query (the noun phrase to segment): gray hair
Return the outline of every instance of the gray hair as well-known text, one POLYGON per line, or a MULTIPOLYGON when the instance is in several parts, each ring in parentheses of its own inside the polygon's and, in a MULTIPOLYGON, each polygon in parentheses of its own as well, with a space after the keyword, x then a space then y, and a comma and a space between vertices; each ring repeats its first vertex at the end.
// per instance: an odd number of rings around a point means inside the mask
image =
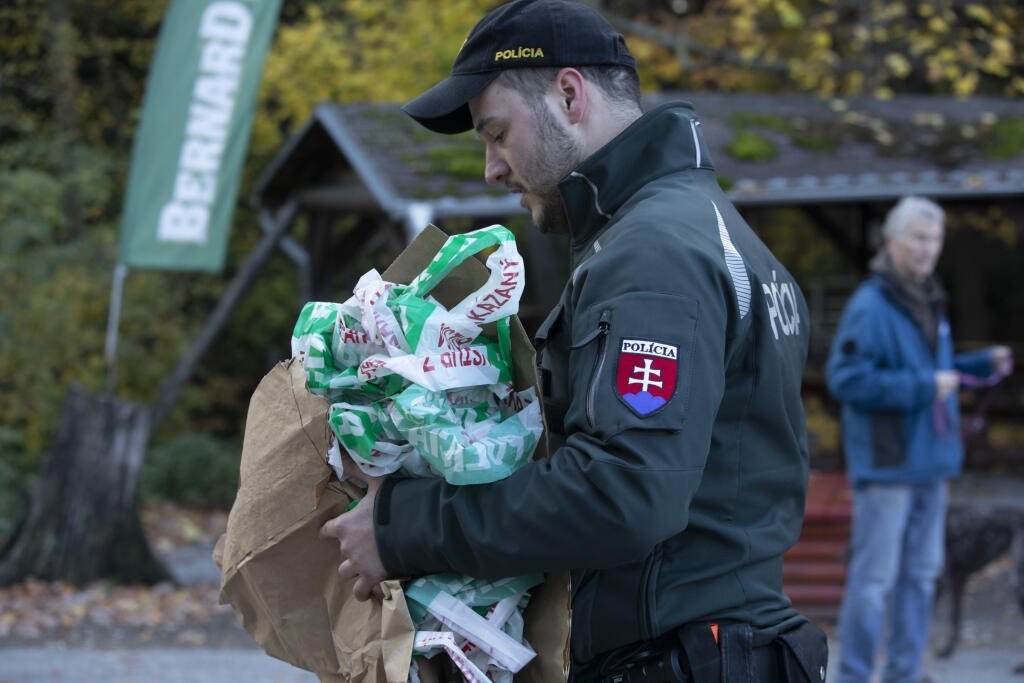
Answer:
MULTIPOLYGON (((641 109, 641 94, 639 78, 635 70, 624 66, 603 65, 599 66, 584 66, 576 68, 585 78, 597 86, 617 108, 633 111, 641 109)), ((546 92, 561 69, 560 67, 542 67, 538 68, 520 68, 503 70, 496 82, 521 94, 528 103, 536 104, 546 92)))
POLYGON ((917 196, 905 196, 888 212, 882 230, 883 236, 887 239, 895 239, 900 237, 907 229, 912 221, 917 218, 923 218, 943 224, 945 217, 945 212, 939 205, 928 199, 917 196))

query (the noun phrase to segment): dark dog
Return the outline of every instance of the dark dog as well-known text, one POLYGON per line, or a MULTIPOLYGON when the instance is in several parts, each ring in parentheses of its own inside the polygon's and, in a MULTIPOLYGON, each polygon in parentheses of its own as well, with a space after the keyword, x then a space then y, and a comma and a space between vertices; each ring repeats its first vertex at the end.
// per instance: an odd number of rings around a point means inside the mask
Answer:
POLYGON ((1005 506, 988 506, 954 503, 948 509, 945 534, 945 564, 938 586, 938 594, 950 590, 950 634, 947 643, 936 652, 937 657, 946 658, 952 655, 959 641, 964 590, 969 578, 995 560, 1010 552, 1013 558, 1013 569, 1011 576, 1017 602, 1022 614, 1024 614, 1024 509, 1005 506))

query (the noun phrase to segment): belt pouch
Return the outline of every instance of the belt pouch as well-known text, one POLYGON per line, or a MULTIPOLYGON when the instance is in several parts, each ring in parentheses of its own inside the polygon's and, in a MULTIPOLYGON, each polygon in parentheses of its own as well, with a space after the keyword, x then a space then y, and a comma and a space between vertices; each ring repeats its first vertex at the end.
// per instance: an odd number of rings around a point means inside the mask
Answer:
POLYGON ((823 631, 810 621, 779 635, 775 641, 780 649, 782 666, 786 681, 796 683, 823 683, 826 679, 828 655, 828 646, 827 637, 823 631))

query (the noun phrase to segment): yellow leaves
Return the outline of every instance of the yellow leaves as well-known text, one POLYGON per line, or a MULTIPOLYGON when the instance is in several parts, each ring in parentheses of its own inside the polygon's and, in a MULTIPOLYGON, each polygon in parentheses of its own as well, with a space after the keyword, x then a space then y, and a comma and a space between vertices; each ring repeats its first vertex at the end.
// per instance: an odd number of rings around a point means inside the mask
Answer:
POLYGON ((968 4, 965 9, 967 16, 985 25, 992 25, 995 19, 991 11, 983 5, 979 4, 968 4))
POLYGON ((855 53, 859 53, 863 50, 870 39, 870 32, 867 27, 858 24, 852 28, 849 38, 849 49, 855 53))
POLYGON ((930 52, 934 50, 938 42, 935 36, 928 34, 913 33, 909 38, 909 51, 911 55, 916 57, 930 52))
POLYGON ((822 30, 816 30, 811 35, 811 44, 815 50, 829 50, 832 46, 832 37, 828 31, 822 30))
POLYGON ((928 21, 927 27, 932 33, 941 35, 947 33, 950 27, 948 23, 942 18, 938 16, 932 16, 928 21))
POLYGON ((273 112, 273 119, 261 127, 258 120, 253 131, 273 145, 273 130, 300 124, 308 118, 317 103, 323 101, 400 101, 407 100, 446 76, 456 52, 473 25, 494 3, 490 0, 450 0, 443 3, 426 3, 407 0, 345 0, 329 11, 311 2, 302 21, 279 27, 276 42, 268 57, 264 75, 263 110, 273 112))
MULTIPOLYGON (((826 95, 837 94, 877 93, 880 97, 909 86, 930 88, 937 92, 1017 92, 1012 79, 1019 77, 1024 35, 1020 6, 1009 0, 963 0, 919 0, 909 3, 880 0, 842 4, 820 0, 710 0, 705 11, 687 18, 687 31, 702 42, 728 51, 743 60, 745 70, 766 83, 773 77, 764 64, 784 62, 790 86, 826 95)), ((704 64, 703 71, 724 67, 704 64)))
POLYGON ((989 42, 990 52, 990 57, 995 60, 1008 64, 1012 63, 1015 59, 1014 48, 1010 40, 1004 37, 995 37, 989 42))
MULTIPOLYGON (((821 0, 710 0, 703 11, 690 13, 675 27, 661 27, 667 32, 693 36, 695 41, 740 59, 741 64, 687 51, 685 41, 679 43, 680 60, 671 47, 627 36, 640 65, 645 87, 714 82, 719 87, 756 87, 772 82, 779 74, 765 65, 785 64, 784 77, 791 87, 826 95, 874 94, 883 97, 912 83, 917 88, 924 82, 940 92, 973 93, 984 85, 987 91, 1021 92, 1017 82, 1021 50, 1021 11, 1009 0, 965 0, 962 4, 944 0, 918 0, 908 3, 879 0, 851 5, 821 0)), ((342 0, 331 5, 312 3, 302 21, 279 28, 278 40, 268 59, 264 100, 273 118, 255 121, 254 140, 271 140, 281 131, 306 119, 317 101, 402 101, 418 94, 424 86, 445 77, 454 55, 476 20, 498 0, 451 0, 440 4, 405 0, 342 0)))
POLYGON ((800 11, 787 0, 778 0, 776 3, 776 12, 782 26, 786 28, 796 28, 804 25, 804 18, 800 11))
POLYGON ((733 18, 732 25, 734 31, 742 35, 747 35, 754 34, 756 28, 753 15, 747 14, 741 14, 733 18))
POLYGON ((908 8, 905 4, 898 2, 885 2, 876 4, 872 12, 874 18, 881 21, 888 22, 904 18, 908 13, 908 8))
POLYGON ((845 92, 856 94, 863 92, 865 77, 862 71, 854 71, 846 75, 845 82, 845 92))
POLYGON ((739 49, 739 54, 742 59, 746 61, 754 61, 760 54, 760 47, 756 45, 747 45, 739 49))
POLYGON ((638 64, 642 84, 648 85, 662 83, 676 83, 683 75, 683 66, 671 51, 661 45, 645 39, 633 37, 629 39, 628 45, 638 64))
POLYGON ((977 71, 971 71, 952 81, 954 94, 960 97, 967 97, 974 93, 977 88, 979 80, 979 75, 977 71))
POLYGON ((911 72, 911 65, 904 55, 897 53, 888 53, 885 58, 885 63, 890 72, 897 78, 904 78, 911 72))
POLYGON ((1007 38, 1019 37, 1020 26, 1022 21, 1021 17, 1016 16, 1012 16, 1003 21, 997 21, 991 28, 992 35, 1007 38))

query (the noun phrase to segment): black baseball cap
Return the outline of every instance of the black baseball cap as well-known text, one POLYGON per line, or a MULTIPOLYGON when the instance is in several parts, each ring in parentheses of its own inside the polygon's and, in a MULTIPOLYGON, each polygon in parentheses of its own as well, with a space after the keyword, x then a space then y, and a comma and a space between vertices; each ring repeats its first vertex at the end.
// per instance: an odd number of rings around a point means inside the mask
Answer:
POLYGON ((504 70, 515 68, 556 67, 576 67, 598 65, 619 65, 636 70, 636 63, 626 47, 624 38, 597 12, 590 7, 566 0, 516 0, 489 12, 472 30, 455 59, 449 77, 405 105, 402 109, 423 126, 438 133, 453 134, 470 130, 473 126, 467 102, 480 93, 504 70))

